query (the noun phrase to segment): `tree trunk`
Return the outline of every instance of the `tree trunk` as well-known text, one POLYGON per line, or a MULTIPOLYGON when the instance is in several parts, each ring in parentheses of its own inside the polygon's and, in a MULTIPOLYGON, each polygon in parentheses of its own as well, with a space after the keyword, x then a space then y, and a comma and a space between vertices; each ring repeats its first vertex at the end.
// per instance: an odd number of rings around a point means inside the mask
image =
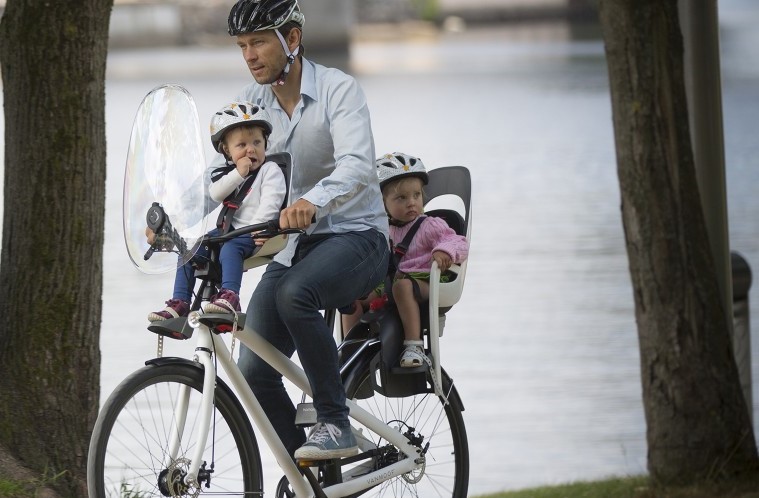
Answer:
POLYGON ((5 159, 4 208, 0 273, 0 443, 12 450, 22 464, 48 478, 56 476, 54 486, 66 496, 86 496, 85 481, 89 436, 99 408, 101 296, 105 193, 105 71, 109 19, 113 0, 8 0, 0 26, 0 59, 3 81, 5 122, 5 159))
POLYGON ((683 64, 683 46, 676 0, 600 0, 600 11, 609 73, 624 229, 634 296, 639 337, 644 409, 647 424, 648 470, 654 481, 663 484, 685 484, 701 480, 731 476, 758 465, 753 431, 732 352, 728 318, 722 305, 717 277, 697 185, 689 131, 683 64))

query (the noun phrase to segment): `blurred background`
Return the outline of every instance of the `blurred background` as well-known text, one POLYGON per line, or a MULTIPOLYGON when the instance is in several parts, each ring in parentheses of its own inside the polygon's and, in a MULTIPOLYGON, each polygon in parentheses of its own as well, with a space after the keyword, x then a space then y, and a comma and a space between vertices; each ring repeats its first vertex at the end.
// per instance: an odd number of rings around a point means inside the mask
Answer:
MULTIPOLYGON (((421 157, 429 169, 453 164, 467 166, 473 174, 473 239, 464 297, 449 313, 441 345, 443 364, 454 380, 463 399, 471 454, 470 494, 646 472, 645 422, 642 409, 637 333, 622 228, 608 84, 603 46, 592 0, 300 0, 306 19, 303 37, 309 59, 353 73, 364 89, 370 106, 377 155, 397 150, 421 157)), ((226 32, 226 17, 232 1, 116 2, 113 12, 107 74, 107 109, 108 170, 102 335, 102 395, 105 399, 122 378, 156 353, 156 336, 146 331, 146 316, 170 297, 173 275, 143 275, 130 264, 121 233, 122 186, 132 121, 143 96, 160 83, 183 84, 195 98, 202 131, 213 113, 252 81, 238 50, 226 32)), ((754 267, 759 265, 758 141, 759 117, 758 3, 752 0, 719 0, 719 9, 730 246, 754 267)), ((267 495, 281 476, 271 458, 267 459, 267 495)), ((249 296, 260 274, 253 271, 244 277, 243 296, 249 296)), ((166 343, 164 355, 186 354, 184 343, 166 343)), ((757 407, 757 367, 753 368, 754 413, 757 407)), ((756 291, 749 294, 750 309, 759 310, 756 291)), ((208 159, 212 153, 210 141, 205 146, 208 159)))

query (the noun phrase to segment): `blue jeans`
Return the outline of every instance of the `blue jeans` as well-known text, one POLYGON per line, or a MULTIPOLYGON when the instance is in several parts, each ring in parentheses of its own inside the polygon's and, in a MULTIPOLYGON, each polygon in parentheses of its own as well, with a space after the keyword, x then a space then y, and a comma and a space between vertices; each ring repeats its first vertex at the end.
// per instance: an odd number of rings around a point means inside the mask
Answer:
MULTIPOLYGON (((222 288, 231 290, 239 294, 241 286, 244 260, 252 255, 256 247, 253 238, 247 234, 229 240, 222 245, 219 255, 219 259, 222 275, 222 288)), ((180 299, 191 304, 192 293, 195 285, 195 272, 191 261, 176 270, 173 299, 180 299)), ((202 244, 192 259, 202 261, 207 259, 210 253, 202 244)), ((219 229, 212 229, 207 235, 214 236, 222 234, 219 229)))
MULTIPOLYGON (((368 293, 387 275, 389 248, 385 237, 375 229, 358 232, 309 237, 302 235, 291 268, 275 262, 269 264, 253 294, 247 309, 246 325, 261 335, 286 356, 291 357, 296 350, 311 387, 318 421, 344 427, 349 424, 345 392, 339 373, 336 343, 333 334, 319 310, 339 308, 368 293)), ((295 408, 284 386, 281 375, 246 347, 242 345, 238 365, 291 456, 306 440, 304 431, 294 427, 295 408)))

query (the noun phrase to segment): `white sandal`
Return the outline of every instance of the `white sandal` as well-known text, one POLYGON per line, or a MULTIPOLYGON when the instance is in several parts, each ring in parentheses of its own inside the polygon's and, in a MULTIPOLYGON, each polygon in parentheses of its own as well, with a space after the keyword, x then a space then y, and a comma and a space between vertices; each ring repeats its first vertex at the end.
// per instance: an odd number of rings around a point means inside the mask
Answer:
POLYGON ((402 354, 400 360, 400 366, 406 368, 421 367, 426 361, 426 356, 423 347, 423 341, 410 341, 404 341, 405 349, 402 354))

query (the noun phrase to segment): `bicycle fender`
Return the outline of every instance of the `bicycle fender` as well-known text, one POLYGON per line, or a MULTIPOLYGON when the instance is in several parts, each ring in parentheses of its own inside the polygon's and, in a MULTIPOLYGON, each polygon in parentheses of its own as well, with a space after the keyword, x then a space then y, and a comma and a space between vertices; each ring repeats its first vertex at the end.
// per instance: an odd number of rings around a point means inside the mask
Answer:
POLYGON ((455 406, 459 407, 461 412, 465 411, 465 408, 453 380, 447 373, 444 369, 440 369, 444 378, 448 378, 451 384, 451 388, 448 397, 448 401, 455 406))
MULTIPOLYGON (((144 365, 149 366, 161 367, 168 365, 183 365, 197 370, 202 379, 204 369, 202 365, 186 358, 178 357, 158 357, 146 361, 144 365)), ((221 389, 227 392, 231 398, 235 400, 243 413, 244 410, 239 402, 232 389, 225 383, 223 379, 217 376, 216 379, 216 389, 221 389)))
POLYGON ((158 357, 145 361, 145 366, 160 366, 172 364, 184 364, 198 369, 202 371, 203 369, 202 365, 186 358, 180 357, 158 357))
POLYGON ((363 351, 360 356, 354 359, 352 363, 342 374, 342 378, 343 384, 346 388, 352 384, 358 377, 369 369, 372 361, 380 352, 380 344, 375 344, 363 351))

